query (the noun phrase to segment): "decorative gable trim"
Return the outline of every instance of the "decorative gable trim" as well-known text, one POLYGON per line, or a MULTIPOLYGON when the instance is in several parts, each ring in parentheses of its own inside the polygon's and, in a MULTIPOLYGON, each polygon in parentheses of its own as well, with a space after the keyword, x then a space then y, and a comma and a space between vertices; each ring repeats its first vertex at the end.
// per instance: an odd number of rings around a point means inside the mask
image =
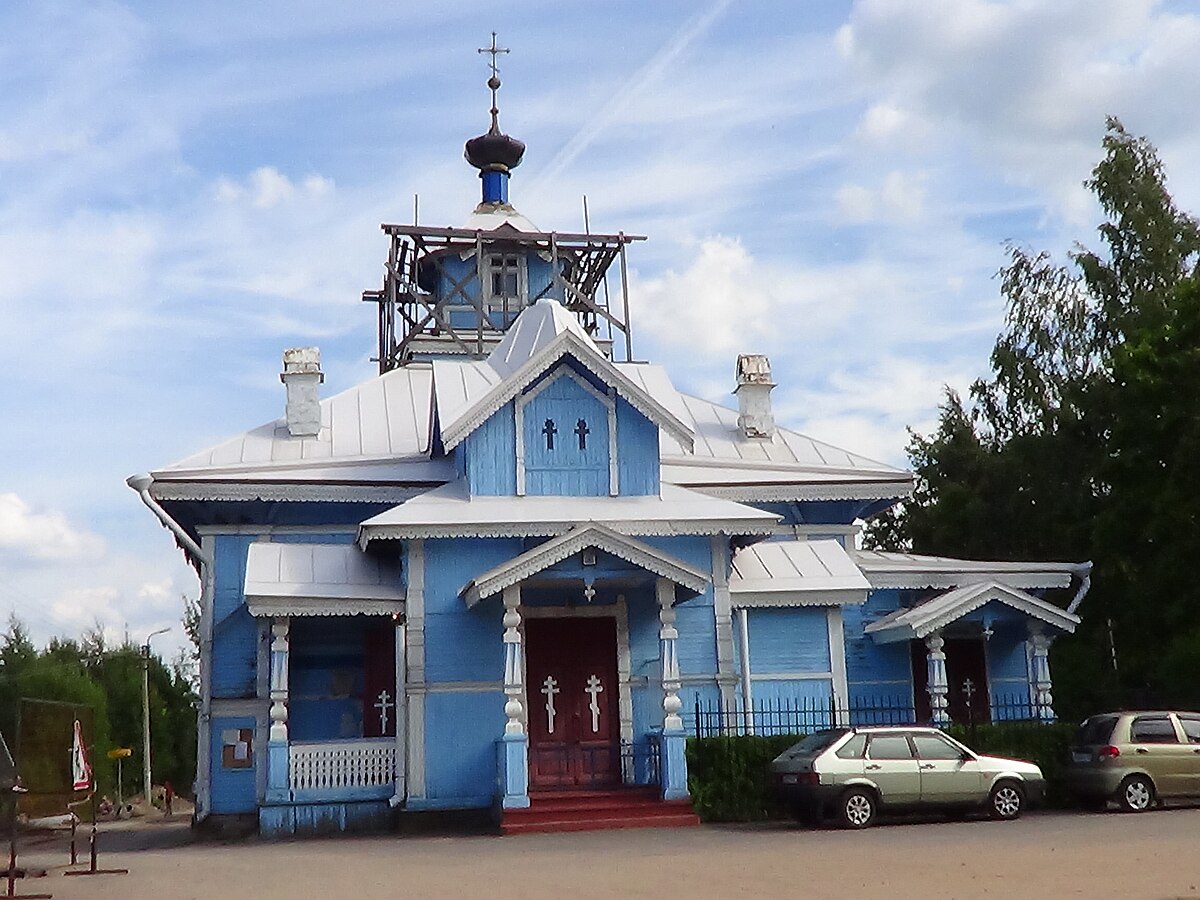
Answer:
POLYGON ((589 382, 568 366, 564 364, 560 373, 542 380, 529 391, 516 397, 514 410, 516 435, 516 494, 523 497, 526 493, 526 481, 524 427, 524 409, 540 394, 560 378, 569 378, 606 407, 608 423, 609 465, 609 492, 612 497, 619 495, 619 482, 616 433, 617 423, 615 396, 611 387, 607 393, 599 391, 589 382))
POLYGON ((877 643, 891 643, 925 637, 973 612, 994 600, 1066 633, 1072 633, 1081 621, 1079 617, 1035 596, 995 581, 965 586, 931 599, 913 608, 897 611, 867 626, 864 631, 872 636, 877 643))
POLYGON ((459 592, 469 608, 481 600, 494 595, 586 549, 598 549, 700 594, 710 581, 705 574, 689 565, 642 542, 595 523, 577 526, 570 531, 521 554, 473 579, 459 592))
POLYGON ((491 390, 453 423, 443 423, 442 442, 447 452, 455 447, 509 401, 513 400, 539 377, 552 368, 562 357, 569 355, 633 406, 689 450, 693 447, 693 433, 690 428, 601 355, 584 339, 569 330, 557 336, 552 342, 522 365, 511 375, 491 390))

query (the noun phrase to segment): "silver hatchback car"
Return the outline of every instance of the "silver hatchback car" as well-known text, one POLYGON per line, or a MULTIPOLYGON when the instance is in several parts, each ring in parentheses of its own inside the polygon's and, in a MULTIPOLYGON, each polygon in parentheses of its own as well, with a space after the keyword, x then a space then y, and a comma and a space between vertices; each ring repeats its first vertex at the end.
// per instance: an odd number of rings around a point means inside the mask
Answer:
POLYGON ((871 825, 879 811, 937 808, 955 812, 984 809, 994 818, 1008 820, 1017 818, 1028 804, 1041 803, 1046 787, 1041 769, 1034 763, 980 755, 933 727, 870 727, 829 729, 808 736, 776 758, 771 765, 772 790, 802 819, 819 821, 831 813, 844 827, 861 828, 871 825))

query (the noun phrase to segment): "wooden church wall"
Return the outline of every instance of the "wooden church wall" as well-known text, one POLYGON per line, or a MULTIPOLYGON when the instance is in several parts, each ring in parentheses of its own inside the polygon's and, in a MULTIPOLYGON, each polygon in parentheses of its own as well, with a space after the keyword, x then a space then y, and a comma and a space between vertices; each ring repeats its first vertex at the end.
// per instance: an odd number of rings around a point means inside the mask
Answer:
POLYGON ((494 539, 460 538, 425 541, 424 620, 426 693, 423 699, 425 714, 425 807, 490 805, 496 776, 496 742, 503 733, 506 719, 504 713, 502 623, 503 607, 500 596, 488 598, 469 610, 458 593, 472 578, 522 552, 523 541, 518 538, 494 539))
POLYGON ((848 605, 843 608, 846 664, 850 704, 854 706, 883 702, 890 705, 907 705, 912 703, 912 676, 908 643, 878 644, 863 631, 867 625, 900 608, 902 593, 899 589, 872 590, 863 605, 848 605))
POLYGON ((483 496, 512 496, 516 495, 515 420, 513 403, 509 402, 469 435, 459 450, 465 457, 465 472, 471 494, 483 496))
POLYGON ((248 547, 256 539, 254 535, 229 534, 216 536, 214 558, 213 622, 211 676, 213 698, 243 698, 256 696, 256 672, 259 626, 245 607, 244 584, 248 547))
POLYGON ((660 489, 660 455, 658 426, 645 417, 620 396, 616 401, 618 448, 619 493, 623 496, 658 494, 660 489))

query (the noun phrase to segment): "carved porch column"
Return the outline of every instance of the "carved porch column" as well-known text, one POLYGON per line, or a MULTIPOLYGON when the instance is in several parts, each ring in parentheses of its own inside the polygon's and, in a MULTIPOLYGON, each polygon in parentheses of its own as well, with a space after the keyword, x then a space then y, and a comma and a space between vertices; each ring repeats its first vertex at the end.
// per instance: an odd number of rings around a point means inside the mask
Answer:
POLYGON ((395 783, 395 792, 388 802, 393 808, 404 803, 406 792, 407 709, 408 702, 407 689, 407 631, 406 618, 402 613, 393 614, 394 636, 394 651, 396 706, 395 753, 394 773, 395 783))
POLYGON ((507 720, 501 746, 501 781, 504 792, 502 803, 503 808, 525 808, 529 806, 528 787, 528 741, 523 718, 523 639, 520 631, 521 617, 519 611, 521 596, 519 584, 504 588, 503 594, 504 615, 503 622, 505 715, 507 720))
POLYGON ((924 639, 927 650, 927 690, 930 698, 931 720, 932 724, 939 727, 949 724, 950 720, 948 712, 948 695, 949 687, 945 662, 944 641, 940 632, 935 632, 924 639))
POLYGON ((1031 651, 1031 695, 1034 717, 1045 722, 1054 722, 1056 717, 1053 709, 1052 684, 1048 655, 1053 638, 1045 634, 1041 624, 1031 622, 1029 626, 1031 651))
POLYGON ((680 712, 683 704, 679 697, 680 679, 677 651, 678 632, 675 626, 675 584, 666 578, 657 578, 656 583, 656 596, 660 612, 660 655, 664 713, 660 752, 660 771, 663 800, 684 799, 688 797, 685 749, 686 737, 680 712))
POLYGON ((288 726, 288 691, 289 617, 282 616, 273 618, 271 629, 272 639, 270 650, 270 726, 268 746, 267 801, 286 801, 290 798, 288 726))

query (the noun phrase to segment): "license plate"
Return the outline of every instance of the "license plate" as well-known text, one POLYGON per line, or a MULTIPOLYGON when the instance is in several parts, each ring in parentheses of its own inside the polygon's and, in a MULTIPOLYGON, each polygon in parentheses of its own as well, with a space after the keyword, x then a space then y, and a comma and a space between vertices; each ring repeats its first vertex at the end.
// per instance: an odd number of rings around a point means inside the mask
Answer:
POLYGON ((1076 763, 1084 763, 1091 762, 1092 758, 1091 753, 1084 751, 1072 751, 1072 760, 1076 763))
POLYGON ((782 776, 782 783, 784 784, 793 785, 798 783, 798 776, 793 774, 786 774, 782 776))

